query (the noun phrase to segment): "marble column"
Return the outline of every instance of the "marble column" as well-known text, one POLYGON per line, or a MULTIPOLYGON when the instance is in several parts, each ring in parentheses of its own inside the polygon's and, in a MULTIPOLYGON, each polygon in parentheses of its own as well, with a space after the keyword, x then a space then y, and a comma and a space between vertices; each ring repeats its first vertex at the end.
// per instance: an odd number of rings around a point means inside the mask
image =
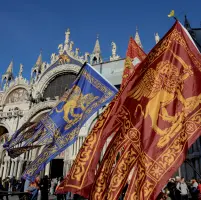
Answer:
POLYGON ((6 173, 6 177, 10 176, 9 175, 11 162, 9 159, 8 161, 6 173))
POLYGON ((66 165, 65 174, 66 176, 69 171, 70 167, 69 168, 70 165, 68 161, 67 160, 66 165))
POLYGON ((80 139, 78 135, 78 138, 76 142, 77 144, 76 154, 74 155, 77 155, 79 151, 80 146, 79 145, 79 141, 80 139))
POLYGON ((3 164, 1 164, 0 171, 0 177, 2 177, 3 173, 3 164))
POLYGON ((21 160, 19 162, 17 173, 17 180, 19 180, 21 176, 23 164, 24 162, 25 161, 21 160))
POLYGON ((8 162, 9 161, 5 161, 4 166, 3 174, 2 179, 5 179, 6 177, 6 173, 8 162))
POLYGON ((29 156, 28 160, 31 161, 32 159, 31 160, 32 156, 32 151, 33 153, 32 149, 29 153, 29 156))
POLYGON ((73 145, 73 155, 76 155, 76 141, 73 145))
POLYGON ((36 156, 37 158, 37 153, 39 149, 40 148, 37 148, 32 150, 32 155, 31 160, 35 160, 36 156))
POLYGON ((11 178, 13 176, 14 164, 15 164, 14 161, 11 161, 11 165, 10 174, 11 178))
POLYGON ((45 168, 45 176, 46 174, 49 178, 50 168, 50 163, 48 163, 45 168))
POLYGON ((17 168, 18 164, 17 160, 13 161, 15 162, 15 165, 13 175, 14 176, 16 177, 17 173, 17 168))
POLYGON ((69 170, 68 165, 68 160, 65 160, 64 163, 63 171, 63 175, 66 176, 66 174, 67 174, 69 170))

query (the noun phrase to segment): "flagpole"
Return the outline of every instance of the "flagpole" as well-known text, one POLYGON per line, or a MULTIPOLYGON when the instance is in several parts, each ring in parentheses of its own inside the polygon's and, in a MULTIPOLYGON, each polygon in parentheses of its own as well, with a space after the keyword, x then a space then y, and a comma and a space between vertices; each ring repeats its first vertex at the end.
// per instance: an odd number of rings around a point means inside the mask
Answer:
POLYGON ((78 78, 81 73, 87 62, 84 62, 84 63, 80 69, 77 75, 78 78))
POLYGON ((197 175, 201 177, 201 175, 194 167, 188 160, 185 160, 186 163, 195 171, 197 175))

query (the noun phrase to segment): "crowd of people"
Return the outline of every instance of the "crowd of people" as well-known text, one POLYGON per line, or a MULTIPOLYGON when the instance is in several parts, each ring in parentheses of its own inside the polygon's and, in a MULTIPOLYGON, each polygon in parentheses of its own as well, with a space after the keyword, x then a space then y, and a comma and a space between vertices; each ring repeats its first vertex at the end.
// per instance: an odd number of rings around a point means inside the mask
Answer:
MULTIPOLYGON (((12 192, 20 192, 24 193, 25 192, 29 194, 29 196, 28 194, 30 200, 48 200, 50 195, 55 196, 56 196, 57 200, 61 200, 80 199, 76 197, 78 196, 71 193, 68 193, 64 195, 55 193, 56 189, 60 184, 63 179, 63 177, 52 179, 48 178, 48 176, 44 176, 44 178, 40 179, 40 177, 36 177, 35 180, 31 182, 32 181, 22 179, 18 181, 15 177, 8 177, 3 180, 2 181, 0 177, 0 191, 7 192, 7 193, 12 192)), ((19 194, 19 199, 23 199, 24 194, 19 194)), ((0 196, 0 200, 3 200, 3 196, 0 196)))
MULTIPOLYGON (((64 195, 62 194, 55 194, 55 192, 57 188, 60 184, 63 179, 63 177, 51 179, 46 176, 43 177, 45 178, 40 179, 40 177, 36 177, 36 179, 32 182, 23 179, 19 180, 16 180, 15 177, 11 177, 13 178, 8 177, 2 181, 0 177, 0 191, 13 192, 27 192, 29 195, 29 199, 32 200, 48 200, 49 195, 56 196, 58 200, 67 200, 74 199, 72 200, 84 199, 78 195, 74 195, 70 192, 64 195)), ((201 200, 201 180, 197 181, 194 177, 191 181, 185 181, 184 178, 182 178, 178 177, 169 179, 167 184, 159 195, 157 199, 158 200, 201 200)), ((124 190, 120 199, 124 199, 123 198, 125 194, 125 191, 124 190)), ((3 197, 0 196, 0 200, 3 200, 3 197)))
POLYGON ((58 197, 57 198, 57 200, 67 200, 74 199, 73 195, 70 194, 72 193, 62 194, 57 194, 55 193, 57 188, 60 184, 63 179, 63 177, 52 179, 48 178, 48 176, 44 176, 44 178, 40 179, 40 177, 36 177, 35 181, 33 182, 26 180, 24 186, 24 191, 30 193, 30 200, 48 200, 50 195, 58 197))
POLYGON ((193 178, 189 181, 185 181, 185 179, 177 176, 178 177, 169 179, 167 184, 159 195, 157 199, 158 200, 201 200, 201 180, 197 181, 197 180, 193 178))

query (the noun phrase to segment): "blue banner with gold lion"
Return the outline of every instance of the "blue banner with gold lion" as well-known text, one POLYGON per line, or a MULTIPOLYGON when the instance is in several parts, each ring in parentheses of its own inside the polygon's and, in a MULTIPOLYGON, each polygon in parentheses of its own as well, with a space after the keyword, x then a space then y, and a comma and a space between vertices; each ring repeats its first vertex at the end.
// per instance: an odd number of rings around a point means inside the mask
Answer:
MULTIPOLYGON (((39 123, 32 132, 31 138, 29 133, 24 135, 29 135, 25 141, 21 139, 20 141, 23 141, 23 145, 19 148, 11 148, 7 147, 10 156, 13 157, 19 156, 19 154, 23 153, 27 150, 33 149, 34 147, 45 146, 42 152, 29 166, 24 173, 23 177, 27 179, 31 179, 35 177, 45 166, 49 162, 53 159, 68 147, 74 143, 77 139, 80 129, 91 116, 106 104, 110 102, 113 98, 118 90, 105 79, 95 70, 88 64, 85 64, 77 78, 74 82, 71 87, 64 95, 59 102, 56 107, 51 110, 39 123)), ((10 144, 16 144, 13 140, 10 144)))

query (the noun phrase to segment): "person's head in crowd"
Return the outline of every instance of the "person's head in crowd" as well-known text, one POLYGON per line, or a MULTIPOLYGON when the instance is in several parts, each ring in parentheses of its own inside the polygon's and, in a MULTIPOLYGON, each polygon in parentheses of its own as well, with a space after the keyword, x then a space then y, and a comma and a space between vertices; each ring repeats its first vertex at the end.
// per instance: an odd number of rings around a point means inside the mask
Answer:
POLYGON ((180 176, 176 176, 176 182, 180 182, 181 181, 181 177, 180 176))
POLYGON ((35 181, 38 185, 40 182, 40 177, 38 175, 35 180, 35 181))
POLYGON ((181 183, 184 183, 185 181, 184 177, 181 177, 181 183))
POLYGON ((175 179, 174 178, 170 178, 169 181, 169 182, 174 183, 175 181, 175 179))

